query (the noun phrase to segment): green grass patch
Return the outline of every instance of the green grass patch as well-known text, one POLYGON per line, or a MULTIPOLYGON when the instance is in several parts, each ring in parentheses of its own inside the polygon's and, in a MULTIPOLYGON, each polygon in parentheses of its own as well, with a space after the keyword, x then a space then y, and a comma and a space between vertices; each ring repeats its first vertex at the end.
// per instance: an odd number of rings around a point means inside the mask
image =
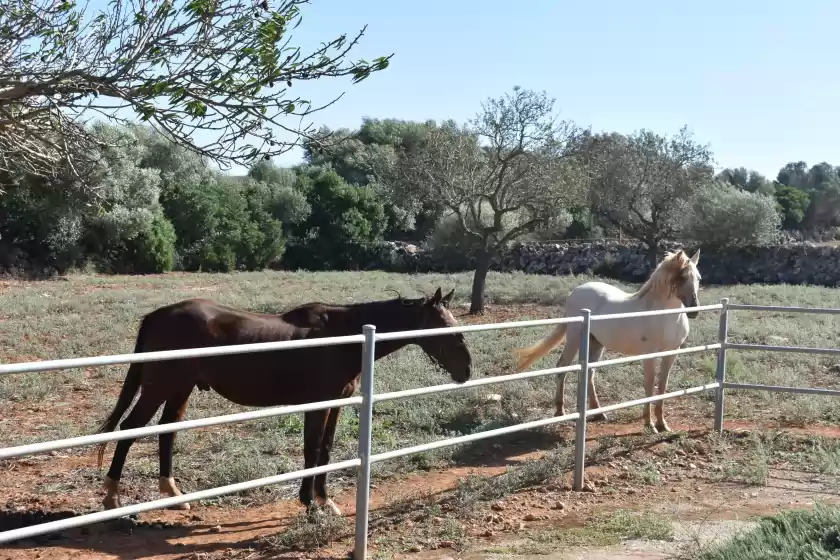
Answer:
POLYGON ((761 518, 757 528, 741 534, 726 542, 702 552, 697 556, 697 560, 815 560, 840 558, 840 508, 817 506, 813 512, 803 511, 787 511, 777 515, 761 518))

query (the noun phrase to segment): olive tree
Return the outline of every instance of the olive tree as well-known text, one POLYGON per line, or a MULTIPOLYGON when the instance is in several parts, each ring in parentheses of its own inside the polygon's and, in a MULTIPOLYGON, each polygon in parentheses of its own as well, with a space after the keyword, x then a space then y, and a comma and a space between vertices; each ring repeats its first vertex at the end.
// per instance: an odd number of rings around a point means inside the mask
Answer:
POLYGON ((91 146, 99 144, 84 120, 102 114, 110 121, 126 122, 137 116, 170 140, 227 167, 231 164, 248 165, 261 157, 270 157, 285 152, 313 134, 305 119, 323 107, 290 93, 295 84, 325 78, 351 77, 354 84, 387 67, 390 57, 350 62, 349 56, 365 29, 350 38, 344 35, 328 40, 306 53, 293 45, 291 32, 301 23, 300 6, 309 0, 110 0, 105 10, 87 10, 75 0, 4 0, 0 5, 0 169, 49 176, 68 166, 80 175, 91 146))
POLYGON ((427 200, 438 203, 457 219, 459 227, 477 245, 476 266, 471 295, 471 313, 482 313, 484 306, 484 294, 486 279, 493 256, 510 241, 551 223, 568 206, 582 197, 583 188, 576 156, 583 131, 569 121, 560 120, 553 112, 554 100, 541 93, 515 87, 512 93, 485 102, 475 118, 462 128, 448 122, 445 126, 429 128, 420 146, 402 158, 399 168, 404 183, 427 200))
POLYGON ((692 202, 689 216, 684 225, 684 237, 692 239, 704 245, 716 247, 764 244, 771 243, 776 239, 781 227, 781 219, 775 198, 758 192, 748 192, 730 184, 719 181, 713 181, 698 190, 692 202))
POLYGON ((629 236, 644 243, 648 249, 648 261, 652 269, 656 266, 661 242, 678 234, 689 214, 692 200, 699 189, 710 182, 713 174, 711 153, 708 147, 695 142, 685 127, 671 138, 645 130, 626 136, 617 133, 594 136, 589 144, 587 161, 590 174, 590 194, 593 206, 599 217, 629 236))

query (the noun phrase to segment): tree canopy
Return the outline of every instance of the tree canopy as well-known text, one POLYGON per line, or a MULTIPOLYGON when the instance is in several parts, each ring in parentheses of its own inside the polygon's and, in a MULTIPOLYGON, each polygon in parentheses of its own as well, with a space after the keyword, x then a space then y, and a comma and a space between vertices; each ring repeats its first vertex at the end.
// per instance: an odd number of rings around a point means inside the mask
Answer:
POLYGON ((366 30, 329 39, 307 53, 293 44, 292 32, 301 22, 300 6, 309 0, 110 0, 105 10, 93 11, 74 0, 5 0, 0 7, 0 166, 2 170, 54 177, 69 166, 74 175, 85 178, 93 148, 102 144, 84 123, 95 115, 124 124, 138 116, 170 141, 227 167, 231 164, 251 165, 260 158, 269 158, 297 146, 301 139, 314 139, 312 125, 303 121, 332 100, 320 105, 292 94, 293 84, 326 78, 350 77, 354 84, 387 67, 391 56, 353 61, 348 57, 366 30))

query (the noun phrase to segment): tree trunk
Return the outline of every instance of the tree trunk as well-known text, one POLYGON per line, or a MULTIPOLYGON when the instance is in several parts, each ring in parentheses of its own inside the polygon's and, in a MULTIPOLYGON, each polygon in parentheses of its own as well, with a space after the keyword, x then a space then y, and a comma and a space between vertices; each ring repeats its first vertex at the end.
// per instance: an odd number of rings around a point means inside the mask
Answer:
POLYGON ((648 247, 647 256, 649 266, 652 272, 656 267, 658 263, 658 241, 650 241, 650 239, 647 243, 648 247))
POLYGON ((484 295, 486 282, 486 278, 488 273, 491 260, 491 254, 488 248, 481 249, 477 257, 472 289, 470 314, 481 314, 484 310, 484 295))

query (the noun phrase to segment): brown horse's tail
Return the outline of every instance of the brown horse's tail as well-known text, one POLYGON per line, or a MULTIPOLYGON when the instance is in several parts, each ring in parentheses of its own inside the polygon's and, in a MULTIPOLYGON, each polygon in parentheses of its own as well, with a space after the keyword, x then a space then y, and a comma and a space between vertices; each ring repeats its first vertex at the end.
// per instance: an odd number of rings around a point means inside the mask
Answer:
MULTIPOLYGON (((115 430, 122 417, 129 408, 140 388, 142 379, 142 363, 132 363, 129 367, 125 380, 120 392, 114 408, 107 418, 98 429, 97 433, 102 433, 111 432, 115 430)), ((140 327, 136 341, 134 353, 140 353, 143 349, 143 338, 145 327, 145 321, 140 327)), ((99 469, 102 465, 104 453, 108 442, 103 442, 96 447, 97 459, 97 465, 99 469)))
POLYGON ((514 350, 514 354, 518 356, 518 368, 520 372, 525 369, 542 357, 549 353, 555 347, 565 339, 567 324, 558 324, 547 337, 532 346, 525 348, 521 348, 514 350))

